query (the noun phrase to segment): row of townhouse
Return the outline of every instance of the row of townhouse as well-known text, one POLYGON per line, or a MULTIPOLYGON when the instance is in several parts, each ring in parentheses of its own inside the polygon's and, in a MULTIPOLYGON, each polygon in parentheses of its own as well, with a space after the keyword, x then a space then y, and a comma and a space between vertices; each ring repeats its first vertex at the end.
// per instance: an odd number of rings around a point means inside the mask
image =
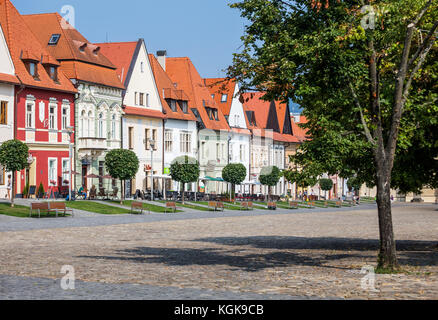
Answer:
MULTIPOLYGON (((116 43, 91 43, 57 13, 29 15, 21 15, 9 0, 0 0, 0 143, 15 138, 29 145, 29 168, 16 174, 16 193, 20 194, 26 184, 37 186, 42 183, 46 191, 49 187, 68 189, 69 181, 77 188, 81 186, 121 190, 121 182, 109 177, 105 164, 105 155, 109 150, 122 148, 134 150, 140 161, 140 168, 135 178, 127 182, 127 196, 139 190, 159 190, 178 191, 181 186, 169 177, 170 163, 181 154, 197 158, 201 167, 201 180, 188 186, 188 191, 201 191, 220 194, 227 191, 229 186, 221 181, 222 171, 228 163, 243 163, 247 169, 247 178, 236 190, 243 193, 266 193, 267 189, 258 182, 261 169, 265 166, 275 165, 282 169, 292 168, 289 158, 306 138, 306 133, 298 124, 307 121, 304 117, 291 114, 288 103, 262 100, 264 93, 260 92, 239 94, 239 86, 235 81, 220 78, 210 79, 202 78, 189 58, 185 57, 176 58, 168 57, 166 51, 149 54, 144 40, 116 43), (70 145, 74 146, 73 154, 68 153, 70 145), (68 177, 70 168, 74 177, 68 177)), ((273 191, 278 195, 298 193, 295 186, 282 179, 273 191)), ((330 196, 345 195, 345 181, 337 177, 331 177, 335 184, 330 196)), ((6 195, 9 174, 0 166, 0 198, 6 195)), ((320 193, 317 186, 307 191, 316 195, 320 193)))
MULTIPOLYGON (((26 184, 38 186, 41 182, 44 187, 68 188, 70 178, 74 187, 120 188, 120 182, 108 177, 105 165, 105 154, 112 149, 124 148, 134 150, 140 161, 140 169, 135 178, 127 183, 127 194, 132 194, 137 190, 149 190, 152 184, 158 190, 178 190, 180 186, 169 178, 170 163, 178 156, 187 155, 198 159, 201 167, 201 181, 188 186, 189 191, 201 190, 208 192, 222 193, 228 190, 227 184, 221 182, 222 170, 229 163, 242 162, 248 170, 245 182, 237 191, 257 193, 265 191, 257 182, 262 166, 275 165, 282 169, 287 168, 288 156, 287 150, 295 148, 304 137, 294 136, 288 104, 260 100, 264 93, 240 95, 238 84, 231 80, 202 78, 189 58, 170 58, 165 51, 159 51, 156 56, 148 53, 144 40, 119 43, 91 43, 57 13, 28 15, 21 15, 9 0, 0 0, 0 53, 1 141, 16 138, 29 145, 29 168, 16 174, 16 193, 20 194, 26 184), (70 164, 69 147, 72 143, 74 150, 70 164), (73 173, 72 179, 68 173, 71 168, 73 173)), ((7 173, 0 167, 0 192, 6 193, 7 173)), ((283 194, 292 188, 283 179, 275 189, 276 194, 283 194)))

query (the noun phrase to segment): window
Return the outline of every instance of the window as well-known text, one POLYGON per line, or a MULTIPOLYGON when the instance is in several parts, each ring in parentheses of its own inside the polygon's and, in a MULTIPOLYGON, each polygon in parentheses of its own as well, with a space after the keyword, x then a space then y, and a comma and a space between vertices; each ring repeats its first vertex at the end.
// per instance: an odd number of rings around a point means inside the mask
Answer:
POLYGON ((49 167, 49 173, 48 177, 49 181, 49 185, 57 185, 57 159, 50 159, 49 157, 48 169, 49 167))
POLYGON ((56 120, 56 109, 57 109, 56 105, 49 105, 49 130, 53 130, 57 129, 56 120))
POLYGON ((207 113, 210 120, 213 120, 213 110, 210 108, 206 108, 207 113))
POLYGON ((180 135, 180 152, 183 153, 190 153, 191 151, 191 134, 187 132, 182 132, 180 135))
POLYGON ((103 125, 104 125, 103 120, 103 115, 101 112, 98 116, 98 137, 100 138, 104 138, 103 125))
POLYGON ((226 103, 228 98, 228 95, 227 94, 223 94, 221 98, 221 102, 224 103, 226 103))
POLYGON ((155 143, 154 146, 154 150, 157 150, 158 141, 157 140, 157 129, 153 129, 152 132, 152 139, 155 143))
POLYGON ((213 113, 214 118, 217 122, 219 120, 218 117, 218 111, 219 110, 215 109, 214 108, 213 113))
POLYGON ((144 93, 141 93, 140 92, 139 97, 140 103, 139 101, 140 106, 144 106, 144 93))
POLYGON ((173 100, 169 99, 168 102, 169 105, 172 111, 175 112, 177 111, 176 102, 177 101, 173 100))
POLYGON ((26 104, 26 128, 34 128, 34 110, 35 104, 32 102, 30 102, 26 104))
POLYGON ((202 158, 207 158, 206 142, 204 141, 202 141, 201 146, 201 152, 202 158))
POLYGON ((185 113, 188 113, 188 105, 187 101, 180 101, 179 103, 182 111, 185 113))
POLYGON ((50 77, 53 81, 58 82, 58 76, 57 67, 53 66, 50 66, 48 69, 49 73, 48 71, 50 77))
POLYGON ((173 131, 171 130, 165 130, 165 152, 172 152, 173 150, 173 131))
POLYGON ((144 73, 144 62, 141 62, 141 73, 144 73))
POLYGON ((5 171, 4 167, 0 164, 0 185, 5 185, 5 171))
POLYGON ((8 120, 7 117, 8 102, 4 101, 1 101, 0 114, 0 125, 6 125, 8 124, 7 121, 8 120))
POLYGON ((62 130, 66 130, 69 125, 69 106, 63 106, 62 109, 62 130))
POLYGON ((89 111, 87 121, 87 131, 88 137, 92 137, 94 136, 94 132, 93 123, 92 121, 93 115, 91 111, 89 111))
POLYGON ((59 40, 61 35, 59 34, 53 34, 50 39, 48 45, 55 45, 57 44, 59 40))
POLYGON ((37 77, 37 68, 36 63, 32 62, 29 62, 29 71, 30 75, 34 77, 34 78, 37 77))
POLYGON ((149 94, 146 94, 146 106, 149 107, 150 107, 149 94))
POLYGON ((241 162, 245 161, 245 145, 242 145, 241 143, 240 148, 240 160, 241 162))
POLYGON ((150 135, 149 137, 150 133, 150 129, 145 129, 145 148, 146 150, 150 150, 150 135))
POLYGON ((134 150, 134 129, 133 127, 129 127, 128 130, 128 148, 132 150, 133 148, 134 150))
POLYGON ((62 159, 62 185, 64 186, 68 186, 69 184, 69 159, 62 159))
POLYGON ((80 131, 81 137, 85 137, 85 111, 83 111, 81 112, 80 125, 80 131))
POLYGON ((139 93, 135 92, 135 100, 134 104, 137 105, 138 105, 138 94, 139 93))
POLYGON ((214 101, 215 98, 215 94, 212 94, 211 96, 214 101))
POLYGON ((216 145, 216 158, 219 159, 220 157, 220 145, 218 142, 216 145))
POLYGON ((104 166, 105 162, 103 161, 99 161, 98 176, 99 174, 99 189, 102 189, 104 187, 103 184, 103 178, 101 178, 105 175, 104 172, 104 166))
POLYGON ((112 115, 111 124, 111 139, 114 140, 116 139, 116 115, 112 115))

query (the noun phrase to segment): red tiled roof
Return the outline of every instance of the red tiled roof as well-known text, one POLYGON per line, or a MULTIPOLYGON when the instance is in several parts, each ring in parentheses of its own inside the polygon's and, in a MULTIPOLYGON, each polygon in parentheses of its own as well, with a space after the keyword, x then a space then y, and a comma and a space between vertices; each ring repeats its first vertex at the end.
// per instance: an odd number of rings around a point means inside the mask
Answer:
POLYGON ((120 42, 118 43, 103 43, 95 44, 101 48, 101 52, 117 67, 117 73, 121 83, 125 84, 126 76, 130 68, 135 50, 139 42, 120 42))
POLYGON ((229 116, 232 104, 232 102, 235 90, 236 82, 235 84, 235 79, 228 80, 225 78, 208 78, 204 80, 206 85, 209 89, 211 94, 214 94, 214 99, 216 103, 221 109, 225 116, 229 116), (227 94, 227 101, 222 103, 222 95, 227 94))
POLYGON ((299 141, 302 142, 310 138, 309 137, 307 134, 307 130, 300 127, 299 124, 303 124, 308 122, 305 116, 300 116, 300 123, 298 124, 294 121, 294 117, 291 117, 292 127, 293 135, 298 138, 299 141))
POLYGON ((91 43, 57 13, 27 15, 23 16, 24 20, 31 29, 42 46, 54 57, 61 63, 61 69, 71 78, 121 89, 125 89, 115 71, 116 68, 110 60, 101 52, 101 48, 91 43), (49 45, 49 40, 53 34, 60 34, 60 37, 56 45, 49 45))
POLYGON ((17 77, 13 75, 2 73, 0 73, 0 82, 14 84, 20 84, 20 83, 17 77))
POLYGON ((165 116, 161 111, 148 109, 146 108, 125 106, 124 109, 125 114, 130 115, 142 116, 147 117, 154 118, 165 119, 165 116))
POLYGON ((0 20, 15 68, 16 75, 24 85, 35 87, 67 92, 77 92, 70 80, 62 72, 58 72, 58 83, 51 79, 42 65, 38 63, 38 80, 34 79, 27 70, 25 63, 22 59, 22 57, 40 62, 42 57, 51 55, 40 43, 33 33, 35 29, 28 26, 23 18, 9 0, 0 0, 0 20))
POLYGON ((188 113, 184 113, 178 106, 177 108, 177 112, 172 111, 167 102, 164 98, 170 98, 176 100, 190 101, 186 93, 182 90, 177 90, 174 86, 172 81, 162 67, 156 58, 153 54, 149 54, 149 58, 151 66, 158 90, 163 108, 166 114, 166 118, 171 119, 193 121, 197 120, 192 112, 189 107, 188 113))
POLYGON ((211 94, 208 88, 206 87, 204 82, 189 58, 185 57, 180 58, 166 58, 166 71, 173 83, 177 83, 177 89, 182 89, 189 96, 189 109, 196 108, 206 128, 213 130, 223 130, 230 131, 230 128, 221 110, 211 98, 211 94), (205 106, 213 108, 218 110, 218 121, 209 119, 205 106))
POLYGON ((247 122, 248 128, 252 130, 255 135, 273 139, 273 140, 281 142, 299 142, 299 138, 293 135, 283 133, 285 118, 287 110, 287 104, 276 101, 275 103, 277 115, 279 123, 280 133, 265 129, 267 125, 269 110, 271 102, 262 100, 262 97, 266 94, 263 92, 256 92, 252 93, 246 93, 242 94, 243 104, 244 109, 247 122), (248 111, 253 111, 256 119, 256 126, 250 125, 246 112, 248 111))

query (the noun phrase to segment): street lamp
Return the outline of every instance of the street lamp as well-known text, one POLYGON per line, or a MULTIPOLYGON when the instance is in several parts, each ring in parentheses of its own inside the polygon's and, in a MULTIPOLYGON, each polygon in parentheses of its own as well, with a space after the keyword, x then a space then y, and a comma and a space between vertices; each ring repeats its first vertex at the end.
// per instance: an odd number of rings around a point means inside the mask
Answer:
POLYGON ((153 139, 149 139, 150 146, 151 150, 151 201, 154 201, 154 185, 153 168, 153 153, 155 146, 155 141, 153 139))
POLYGON ((69 201, 72 201, 71 195, 72 183, 72 170, 71 172, 72 164, 72 136, 74 132, 74 127, 70 126, 67 126, 66 128, 66 132, 69 136, 69 201))

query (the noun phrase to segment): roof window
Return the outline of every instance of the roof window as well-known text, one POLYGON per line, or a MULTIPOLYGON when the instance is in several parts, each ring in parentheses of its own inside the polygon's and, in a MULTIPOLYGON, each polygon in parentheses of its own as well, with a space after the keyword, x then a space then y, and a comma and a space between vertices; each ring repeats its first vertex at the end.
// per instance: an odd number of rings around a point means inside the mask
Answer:
POLYGON ((61 35, 59 34, 52 34, 52 35, 49 41, 48 45, 57 45, 57 44, 59 40, 61 35))

